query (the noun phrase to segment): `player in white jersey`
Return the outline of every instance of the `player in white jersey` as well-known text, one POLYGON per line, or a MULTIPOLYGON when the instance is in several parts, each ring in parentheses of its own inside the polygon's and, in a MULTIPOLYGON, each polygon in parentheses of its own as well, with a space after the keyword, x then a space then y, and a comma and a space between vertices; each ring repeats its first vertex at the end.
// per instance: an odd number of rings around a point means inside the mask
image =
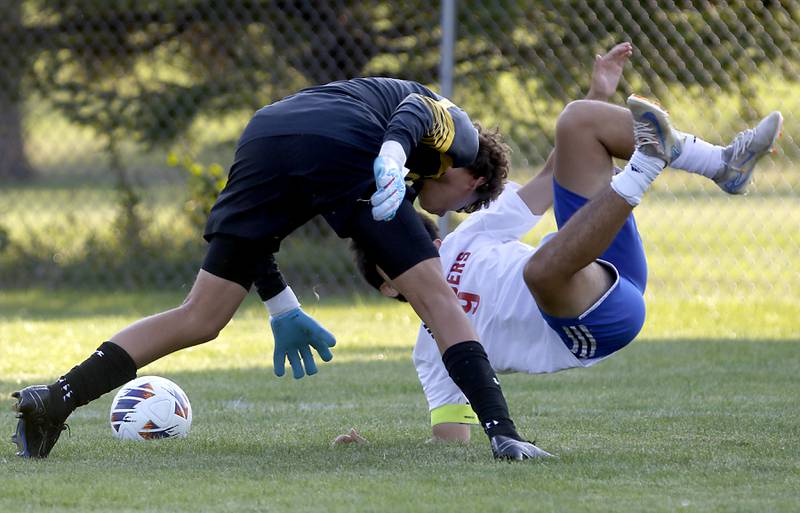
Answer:
MULTIPOLYGON (((543 373, 593 365, 633 341, 643 325, 645 308, 643 295, 647 280, 646 258, 632 213, 645 190, 666 165, 704 175, 730 194, 744 193, 757 161, 771 149, 781 129, 782 116, 774 111, 754 128, 740 133, 728 147, 715 146, 671 128, 667 114, 656 104, 632 95, 627 109, 595 101, 578 101, 566 106, 557 123, 555 151, 542 172, 522 187, 511 183, 490 207, 470 215, 439 247, 443 272, 481 338, 493 368, 499 372, 543 373), (552 205, 559 229, 535 248, 519 241, 552 205), (631 158, 622 173, 612 165, 612 157, 631 158)), ((450 379, 431 336, 423 324, 412 356, 430 408, 434 438, 449 440, 469 440, 469 424, 478 423, 463 395, 450 379)), ((369 282, 389 297, 399 296, 379 269, 362 260, 359 266, 369 282)), ((615 89, 621 67, 600 69, 601 77, 596 66, 594 81, 606 79, 615 89)))

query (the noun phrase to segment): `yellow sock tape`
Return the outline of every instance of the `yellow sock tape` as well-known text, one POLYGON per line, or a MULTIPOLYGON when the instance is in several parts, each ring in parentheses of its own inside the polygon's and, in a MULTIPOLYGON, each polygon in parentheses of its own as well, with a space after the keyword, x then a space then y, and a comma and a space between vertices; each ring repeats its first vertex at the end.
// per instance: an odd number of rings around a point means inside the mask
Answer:
POLYGON ((433 426, 444 423, 477 424, 479 423, 476 415, 469 404, 447 404, 431 410, 431 426, 433 426))

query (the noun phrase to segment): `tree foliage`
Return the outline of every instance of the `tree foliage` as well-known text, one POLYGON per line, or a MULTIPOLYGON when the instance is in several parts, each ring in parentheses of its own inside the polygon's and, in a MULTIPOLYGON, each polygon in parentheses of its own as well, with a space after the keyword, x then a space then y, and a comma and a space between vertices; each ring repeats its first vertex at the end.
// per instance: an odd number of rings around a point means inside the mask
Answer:
MULTIPOLYGON (((200 112, 213 115, 257 107, 306 85, 368 74, 396 75, 429 83, 436 83, 441 33, 438 5, 429 2, 264 0, 24 0, 22 23, 5 24, 0 46, 0 58, 12 67, 24 68, 28 86, 48 98, 72 120, 109 134, 118 132, 148 143, 168 143, 184 132, 200 112)), ((562 102, 574 97, 587 86, 587 66, 595 53, 624 38, 633 42, 642 56, 638 77, 646 88, 657 91, 671 83, 728 88, 740 86, 764 64, 796 81, 800 17, 797 2, 690 2, 606 2, 594 0, 498 1, 466 0, 458 3, 457 79, 480 78, 485 97, 497 92, 499 80, 510 76, 531 91, 562 102)))

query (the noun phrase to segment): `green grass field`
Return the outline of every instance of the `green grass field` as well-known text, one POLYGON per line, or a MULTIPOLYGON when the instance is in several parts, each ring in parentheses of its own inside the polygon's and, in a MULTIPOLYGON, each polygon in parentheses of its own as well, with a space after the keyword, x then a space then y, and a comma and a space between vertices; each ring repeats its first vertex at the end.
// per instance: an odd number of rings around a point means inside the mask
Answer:
MULTIPOLYGON (((709 319, 707 311, 676 299, 664 301, 657 290, 651 299, 649 322, 642 337, 615 357, 591 369, 540 376, 509 375, 503 378, 512 413, 523 432, 560 459, 511 465, 493 461, 485 437, 474 428, 471 444, 425 444, 429 431, 427 409, 409 357, 418 325, 409 307, 386 302, 337 302, 307 305, 310 312, 339 336, 334 360, 309 379, 274 378, 271 367, 271 338, 262 305, 251 299, 216 341, 175 354, 139 372, 167 376, 183 386, 194 407, 194 424, 189 439, 127 444, 113 439, 107 418, 112 393, 77 411, 70 420, 71 427, 45 462, 17 459, 9 442, 0 453, 0 511, 12 513, 27 511, 89 512, 308 511, 502 511, 795 512, 800 488, 800 401, 797 392, 800 346, 797 336, 798 305, 764 304, 763 309, 784 308, 767 333, 726 310, 709 319), (331 447, 332 438, 354 426, 370 441, 366 446, 331 447), (723 334, 718 338, 696 338, 693 331, 723 334), (732 319, 738 334, 731 336, 723 324, 732 319)), ((15 426, 8 394, 22 385, 51 380, 88 355, 104 339, 137 317, 175 305, 181 296, 160 293, 116 294, 39 291, 33 290, 0 294, 0 391, 1 401, 0 432, 6 440, 15 426)))
MULTIPOLYGON (((339 341, 333 362, 321 365, 319 375, 298 381, 274 378, 271 367, 272 342, 264 310, 252 297, 217 341, 170 356, 139 372, 171 377, 187 391, 194 409, 194 427, 188 440, 123 444, 112 437, 107 417, 113 393, 76 412, 50 460, 20 461, 10 443, 0 441, 0 512, 87 512, 358 511, 503 512, 508 511, 797 512, 800 484, 800 402, 797 373, 800 368, 800 175, 791 161, 766 163, 749 198, 730 198, 697 178, 669 172, 658 181, 636 213, 649 258, 648 319, 638 340, 615 357, 591 369, 540 376, 504 376, 504 388, 520 430, 559 459, 513 465, 493 461, 485 437, 475 428, 471 444, 430 445, 427 407, 409 357, 419 324, 407 306, 369 300, 303 297, 307 310, 335 333, 339 341), (371 442, 365 446, 331 447, 332 438, 355 427, 371 442)), ((181 294, 158 292, 105 293, 34 289, 0 291, 0 419, 0 437, 8 441, 15 425, 9 393, 30 383, 49 382, 86 357, 101 342, 132 321, 180 303, 181 294)), ((66 155, 41 151, 37 165, 62 172, 41 183, 0 189, 0 227, 23 252, 0 252, 0 271, 24 270, 31 254, 50 267, 79 265, 93 249, 116 242, 113 221, 119 209, 109 177, 95 184, 88 174, 80 183, 60 165, 66 155)), ((142 181, 147 234, 173 242, 164 252, 198 238, 183 216, 184 190, 173 170, 142 181)), ((338 273, 342 281, 352 280, 343 246, 310 247, 302 241, 288 242, 278 257, 288 262, 316 255, 312 274, 338 273)), ((90 263, 76 281, 120 289, 112 271, 90 263)), ((555 226, 549 217, 525 239, 532 244, 555 226)), ((714 117, 697 121, 704 133, 728 122, 714 117)), ((49 284, 47 273, 30 277, 49 284)))
MULTIPOLYGON (((0 289, 0 513, 37 512, 419 512, 798 512, 800 500, 800 181, 796 135, 800 129, 798 85, 771 71, 742 70, 748 74, 750 97, 743 101, 739 91, 676 88, 661 92, 677 126, 720 143, 776 107, 787 116, 780 153, 762 164, 751 196, 733 199, 695 177, 669 172, 659 179, 636 213, 650 261, 647 323, 636 343, 594 368, 540 376, 502 376, 512 414, 523 433, 560 458, 514 465, 492 461, 486 438, 475 427, 471 444, 428 444, 428 411, 409 356, 419 324, 408 306, 362 299, 303 297, 307 310, 338 335, 334 361, 320 365, 319 375, 297 381, 271 373, 272 342, 263 307, 252 297, 216 341, 169 356, 139 372, 172 378, 186 390, 194 408, 194 426, 189 439, 127 444, 114 440, 107 420, 112 393, 76 412, 50 460, 20 461, 9 441, 15 424, 9 394, 24 385, 53 381, 127 323, 181 303, 180 293, 0 289), (355 426, 370 444, 332 448, 333 438, 355 426)), ((114 222, 120 211, 102 135, 67 122, 45 98, 31 98, 26 106, 26 149, 40 180, 0 186, 0 281, 49 287, 74 285, 118 290, 134 280, 120 280, 109 261, 124 253, 114 222)), ((185 217, 185 175, 165 165, 169 148, 147 149, 121 139, 122 161, 142 198, 143 240, 165 242, 139 277, 182 272, 199 236, 185 217)), ((470 112, 486 112, 482 123, 513 132, 515 119, 539 120, 547 133, 561 107, 549 98, 532 97, 508 75, 497 98, 512 98, 505 113, 459 85, 456 100, 470 112)), ((230 161, 234 143, 250 112, 237 112, 226 116, 202 115, 173 150, 195 153, 203 163, 230 161)), ((294 261, 311 277, 337 272, 342 284, 353 280, 343 244, 288 241, 279 255, 285 272, 294 261)), ((522 182, 538 160, 531 150, 546 151, 546 139, 537 132, 516 132, 522 150, 512 178, 522 182)), ((525 239, 532 244, 555 226, 549 217, 525 239)))

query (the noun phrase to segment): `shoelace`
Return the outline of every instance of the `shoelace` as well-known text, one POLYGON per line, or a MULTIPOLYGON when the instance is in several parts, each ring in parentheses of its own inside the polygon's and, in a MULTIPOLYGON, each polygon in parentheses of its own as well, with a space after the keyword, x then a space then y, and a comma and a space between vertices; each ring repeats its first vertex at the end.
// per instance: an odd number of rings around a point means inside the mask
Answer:
POLYGON ((653 145, 657 148, 660 146, 661 142, 654 127, 651 123, 645 122, 634 121, 634 130, 637 146, 653 145))
POLYGON ((739 133, 734 139, 731 145, 733 149, 729 164, 734 162, 743 156, 755 136, 755 130, 751 129, 747 129, 739 133))

